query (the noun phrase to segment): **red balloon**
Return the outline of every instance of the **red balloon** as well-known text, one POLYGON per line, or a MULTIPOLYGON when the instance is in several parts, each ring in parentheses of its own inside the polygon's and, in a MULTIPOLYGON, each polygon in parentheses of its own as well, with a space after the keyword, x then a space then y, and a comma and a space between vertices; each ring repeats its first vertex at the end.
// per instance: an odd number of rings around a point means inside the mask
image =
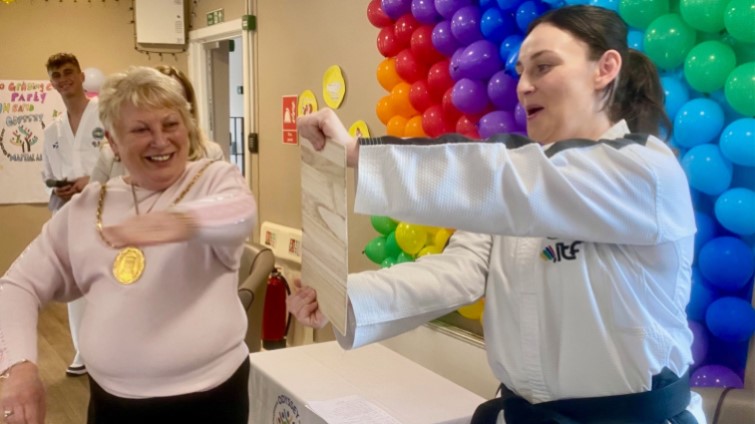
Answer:
POLYGON ((424 112, 422 116, 422 127, 426 134, 432 137, 437 137, 443 134, 450 132, 443 117, 442 109, 440 105, 433 105, 424 112))
POLYGON ((369 4, 367 10, 367 16, 370 23, 374 26, 380 28, 391 25, 394 23, 383 10, 381 6, 381 0, 372 0, 369 4))
POLYGON ((393 29, 396 37, 403 48, 409 47, 412 35, 416 29, 422 25, 410 14, 406 14, 397 19, 393 29))
POLYGON ((416 58, 420 61, 429 65, 433 64, 443 59, 444 57, 441 53, 437 51, 432 42, 432 36, 433 26, 429 25, 424 25, 415 30, 410 41, 410 47, 416 58))
POLYGON ((392 57, 398 54, 402 49, 402 47, 398 41, 395 35, 392 27, 385 27, 380 30, 377 39, 377 47, 379 52, 385 57, 392 57))
POLYGON ((427 75, 427 67, 416 59, 410 49, 405 49, 397 54, 396 59, 395 68, 398 75, 405 81, 409 83, 413 83, 421 79, 424 79, 427 75))
POLYGON ((461 116, 457 122, 455 128, 456 132, 469 138, 476 139, 481 139, 477 128, 477 124, 465 116, 461 116))
POLYGON ((444 118, 455 125, 455 124, 459 119, 462 115, 462 112, 458 110, 452 101, 452 93, 453 89, 451 86, 446 92, 443 96, 441 104, 443 112, 444 118))
POLYGON ((420 112, 424 112, 428 108, 434 104, 434 103, 429 93, 427 83, 425 80, 421 79, 413 83, 410 90, 409 97, 410 102, 414 108, 420 112))
POLYGON ((440 102, 443 96, 448 89, 453 87, 454 81, 451 77, 449 67, 449 60, 443 60, 436 63, 431 66, 428 72, 427 79, 428 87, 431 95, 436 102, 440 102))

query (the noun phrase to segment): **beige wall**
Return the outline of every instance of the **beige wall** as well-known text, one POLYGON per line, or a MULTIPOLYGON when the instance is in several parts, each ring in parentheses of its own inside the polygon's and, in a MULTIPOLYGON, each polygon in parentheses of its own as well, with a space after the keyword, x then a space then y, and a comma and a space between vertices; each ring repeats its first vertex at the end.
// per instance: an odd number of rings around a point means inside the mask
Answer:
MULTIPOLYGON (((281 141, 281 96, 298 94, 308 88, 316 94, 320 107, 324 106, 322 95, 322 75, 329 66, 337 64, 342 68, 347 86, 346 97, 338 113, 348 125, 359 119, 366 120, 373 134, 383 134, 384 128, 375 115, 375 105, 380 97, 385 94, 376 79, 376 68, 381 59, 376 47, 377 29, 371 26, 366 17, 368 0, 260 0, 257 4, 258 26, 257 40, 258 116, 260 139, 260 189, 258 194, 261 221, 267 220, 297 228, 301 228, 299 150, 294 146, 283 145, 281 141)), ((350 269, 356 270, 374 266, 360 253, 367 242, 377 234, 370 226, 369 217, 351 214, 350 219, 350 269)))

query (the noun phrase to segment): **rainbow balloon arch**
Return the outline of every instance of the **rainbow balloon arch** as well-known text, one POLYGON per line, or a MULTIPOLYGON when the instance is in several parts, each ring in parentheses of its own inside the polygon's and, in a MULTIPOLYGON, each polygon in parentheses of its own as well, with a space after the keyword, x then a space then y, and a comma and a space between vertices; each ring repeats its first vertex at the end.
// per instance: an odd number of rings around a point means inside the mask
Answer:
MULTIPOLYGON (((755 2, 745 0, 371 0, 367 9, 367 19, 378 29, 377 48, 384 58, 377 68, 377 81, 388 93, 377 102, 376 113, 389 135, 400 137, 434 137, 455 131, 475 140, 503 132, 525 133, 525 117, 516 95, 518 51, 529 23, 549 9, 575 4, 588 4, 616 11, 629 26, 628 47, 642 51, 657 65, 665 93, 665 110, 675 126, 669 144, 677 150, 692 192, 698 229, 692 279, 691 299, 687 309, 690 328, 694 335, 692 385, 742 388, 749 340, 755 330, 755 311, 751 305, 755 267, 755 54, 755 2)), ((372 216, 371 223, 379 235, 368 243, 364 252, 369 259, 385 268, 430 254, 441 253, 454 230, 396 221, 388 217, 372 216)), ((457 311, 468 319, 481 319, 484 307, 484 298, 457 311)))

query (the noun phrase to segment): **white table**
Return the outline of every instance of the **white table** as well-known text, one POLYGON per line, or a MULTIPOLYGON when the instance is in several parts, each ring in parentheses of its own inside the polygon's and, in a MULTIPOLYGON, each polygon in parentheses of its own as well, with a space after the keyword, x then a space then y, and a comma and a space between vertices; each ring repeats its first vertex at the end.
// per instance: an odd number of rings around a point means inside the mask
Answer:
POLYGON ((290 424, 321 424, 325 422, 305 406, 308 401, 322 401, 357 395, 385 410, 399 422, 409 424, 468 423, 476 407, 485 399, 415 363, 382 345, 375 344, 351 351, 343 351, 336 342, 328 342, 250 354, 251 367, 250 384, 250 424, 279 424, 288 419, 290 424))

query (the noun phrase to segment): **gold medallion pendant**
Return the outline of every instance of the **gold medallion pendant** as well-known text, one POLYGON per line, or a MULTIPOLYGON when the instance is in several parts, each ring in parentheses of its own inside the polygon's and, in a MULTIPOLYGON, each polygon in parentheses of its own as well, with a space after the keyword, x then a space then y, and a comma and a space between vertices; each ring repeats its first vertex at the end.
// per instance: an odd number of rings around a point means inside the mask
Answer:
POLYGON ((126 247, 120 251, 113 263, 113 275, 118 282, 123 285, 129 285, 138 281, 142 274, 145 267, 145 257, 143 253, 139 248, 133 247, 126 247))

